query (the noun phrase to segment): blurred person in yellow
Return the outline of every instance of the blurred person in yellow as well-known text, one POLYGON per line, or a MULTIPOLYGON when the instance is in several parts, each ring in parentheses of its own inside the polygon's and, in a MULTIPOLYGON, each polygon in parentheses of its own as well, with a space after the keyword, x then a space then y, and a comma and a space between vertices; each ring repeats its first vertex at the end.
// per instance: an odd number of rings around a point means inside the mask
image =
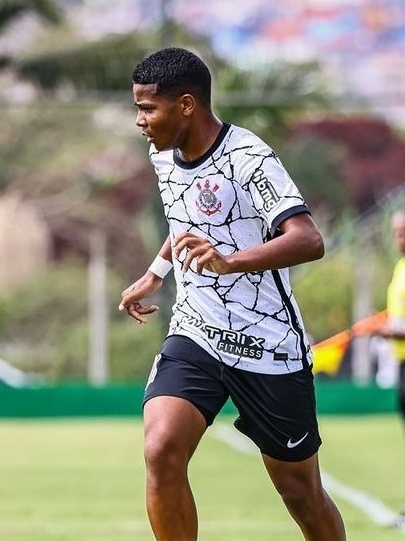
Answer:
MULTIPOLYGON (((392 278, 387 291, 387 319, 385 324, 375 330, 374 334, 390 340, 393 355, 398 363, 398 407, 402 418, 405 423, 405 209, 395 212, 392 218, 392 232, 395 243, 401 255, 394 268, 392 278)), ((397 518, 396 526, 405 529, 405 510, 397 518)))
POLYGON ((256 444, 270 478, 307 541, 345 541, 346 535, 339 511, 322 486, 318 460, 318 449, 321 443, 316 416, 311 353, 300 312, 289 283, 288 267, 323 257, 323 240, 298 189, 271 148, 249 130, 220 121, 211 110, 211 74, 203 61, 192 52, 179 48, 167 48, 152 54, 136 67, 133 76, 134 103, 137 109, 136 123, 150 144, 150 159, 156 171, 164 210, 169 226, 169 235, 147 272, 123 292, 121 306, 139 323, 147 323, 145 316, 154 312, 157 307, 143 305, 144 301, 160 288, 166 274, 174 268, 177 294, 168 334, 152 368, 144 396, 145 456, 147 474, 146 500, 149 519, 157 541, 198 541, 198 521, 194 498, 188 479, 188 465, 201 439, 228 399, 232 399, 238 410, 235 427, 256 444))

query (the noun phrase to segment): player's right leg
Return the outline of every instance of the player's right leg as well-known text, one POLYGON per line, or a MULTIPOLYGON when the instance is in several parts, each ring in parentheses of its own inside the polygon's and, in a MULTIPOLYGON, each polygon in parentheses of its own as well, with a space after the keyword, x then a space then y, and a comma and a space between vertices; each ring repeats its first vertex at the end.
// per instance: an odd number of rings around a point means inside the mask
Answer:
POLYGON ((221 381, 221 371, 220 364, 192 341, 182 336, 168 337, 163 346, 162 353, 156 359, 145 391, 144 410, 145 441, 144 448, 147 476, 146 497, 149 519, 157 541, 197 541, 197 514, 187 474, 188 464, 202 436, 228 398, 228 394, 221 381))
POLYGON ((196 448, 206 428, 206 423, 204 417, 196 407, 185 399, 172 396, 161 396, 149 399, 144 408, 145 440, 145 458, 147 475, 146 490, 146 502, 149 519, 157 541, 197 541, 197 515, 193 497, 187 476, 188 463, 196 448))

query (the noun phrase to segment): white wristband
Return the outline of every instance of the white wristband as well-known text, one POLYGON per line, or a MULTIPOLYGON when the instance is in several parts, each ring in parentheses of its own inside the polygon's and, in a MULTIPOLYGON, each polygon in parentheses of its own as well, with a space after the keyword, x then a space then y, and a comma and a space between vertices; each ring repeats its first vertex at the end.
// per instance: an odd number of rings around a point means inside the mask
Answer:
POLYGON ((173 264, 159 255, 158 254, 150 266, 148 270, 150 271, 160 278, 163 279, 172 268, 173 264))

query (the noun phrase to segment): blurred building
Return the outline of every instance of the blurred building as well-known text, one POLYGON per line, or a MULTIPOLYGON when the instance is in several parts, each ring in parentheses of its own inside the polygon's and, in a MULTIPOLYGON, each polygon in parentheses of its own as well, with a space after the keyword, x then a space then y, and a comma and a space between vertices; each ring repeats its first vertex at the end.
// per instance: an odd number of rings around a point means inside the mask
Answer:
POLYGON ((6 291, 20 286, 29 280, 35 274, 45 269, 49 259, 50 251, 50 234, 47 226, 33 205, 21 200, 17 194, 1 196, 0 201, 0 290, 6 291))
POLYGON ((405 70, 403 66, 405 55, 405 0, 285 0, 281 2, 274 0, 254 0, 247 2, 243 0, 209 0, 188 2, 184 0, 172 0, 173 15, 195 31, 210 36, 215 49, 242 67, 263 64, 280 60, 299 61, 318 59, 330 75, 332 83, 337 91, 345 100, 347 104, 364 99, 369 100, 373 109, 391 121, 405 123, 405 70))

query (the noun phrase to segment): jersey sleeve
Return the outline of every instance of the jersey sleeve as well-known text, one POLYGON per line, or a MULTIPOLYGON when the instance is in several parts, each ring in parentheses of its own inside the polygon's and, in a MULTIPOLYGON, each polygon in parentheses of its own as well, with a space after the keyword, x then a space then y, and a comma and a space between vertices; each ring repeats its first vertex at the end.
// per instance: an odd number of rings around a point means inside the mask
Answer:
POLYGON ((258 213, 267 221, 271 237, 274 236, 280 224, 286 219, 296 214, 310 212, 300 192, 274 151, 259 140, 258 144, 253 146, 245 153, 239 156, 238 163, 236 170, 243 188, 251 198, 253 206, 258 213))

